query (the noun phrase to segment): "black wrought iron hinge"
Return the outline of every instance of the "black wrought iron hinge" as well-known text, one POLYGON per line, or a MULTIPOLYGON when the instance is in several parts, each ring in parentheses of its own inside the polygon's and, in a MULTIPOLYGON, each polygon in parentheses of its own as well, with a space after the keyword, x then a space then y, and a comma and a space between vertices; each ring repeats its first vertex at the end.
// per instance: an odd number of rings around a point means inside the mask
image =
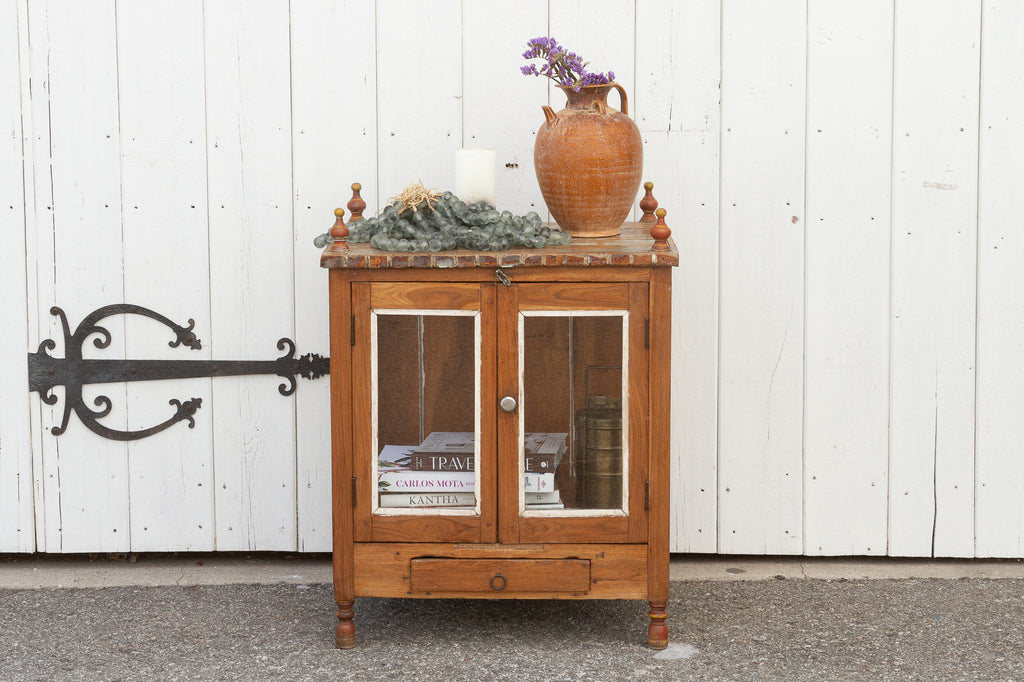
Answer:
POLYGON ((82 348, 87 338, 96 334, 93 345, 101 350, 111 343, 111 332, 97 324, 102 319, 116 315, 137 314, 156 320, 170 329, 175 337, 169 347, 184 346, 198 351, 203 346, 192 330, 195 324, 191 318, 187 327, 175 323, 163 315, 138 305, 114 304, 97 309, 84 318, 72 334, 64 310, 52 306, 50 313, 60 318, 64 339, 64 358, 55 358, 48 353, 57 347, 52 339, 43 340, 37 352, 28 354, 29 390, 38 392, 44 404, 55 405, 59 399, 51 392, 55 386, 64 386, 65 400, 61 424, 52 428, 51 433, 57 437, 66 431, 72 410, 87 428, 105 438, 121 441, 137 440, 160 432, 180 421, 188 421, 189 429, 195 426, 194 414, 203 404, 200 398, 185 400, 170 399, 169 404, 177 408, 169 419, 148 429, 124 431, 111 428, 97 421, 112 412, 112 400, 100 394, 94 400, 95 410, 86 405, 82 396, 82 387, 91 384, 259 374, 273 374, 288 380, 277 389, 285 397, 296 391, 296 374, 310 380, 329 374, 329 359, 316 354, 307 354, 296 358, 294 341, 282 337, 277 343, 277 349, 287 352, 278 359, 267 361, 83 359, 82 348))

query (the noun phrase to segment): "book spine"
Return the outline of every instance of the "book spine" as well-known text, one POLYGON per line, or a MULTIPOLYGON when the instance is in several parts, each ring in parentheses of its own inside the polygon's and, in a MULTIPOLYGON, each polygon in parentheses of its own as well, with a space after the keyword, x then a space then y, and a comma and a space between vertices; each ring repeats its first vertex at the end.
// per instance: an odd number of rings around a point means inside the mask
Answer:
POLYGON ((411 468, 416 471, 442 471, 471 472, 475 470, 475 456, 471 454, 446 454, 413 452, 412 457, 411 468))
POLYGON ((445 492, 441 493, 384 493, 380 494, 379 508, 414 508, 460 506, 473 506, 476 502, 475 493, 469 492, 445 492))
POLYGON ((561 455, 549 454, 524 454, 524 468, 526 472, 533 473, 553 473, 561 459, 561 455))
POLYGON ((525 473, 523 477, 523 485, 525 493, 538 493, 547 492, 555 490, 554 473, 525 473))
POLYGON ((382 492, 397 492, 401 493, 414 492, 466 492, 473 491, 475 486, 475 477, 473 473, 461 472, 430 472, 408 471, 381 471, 378 476, 378 489, 382 492))

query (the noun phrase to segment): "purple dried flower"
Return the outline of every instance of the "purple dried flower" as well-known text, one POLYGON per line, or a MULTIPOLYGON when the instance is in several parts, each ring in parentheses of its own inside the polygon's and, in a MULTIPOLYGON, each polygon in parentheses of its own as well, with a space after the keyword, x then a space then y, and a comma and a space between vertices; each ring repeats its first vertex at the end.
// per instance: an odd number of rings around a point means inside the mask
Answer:
POLYGON ((530 39, 527 43, 528 49, 521 55, 526 59, 544 59, 544 64, 538 69, 536 65, 521 66, 523 75, 547 76, 560 85, 570 87, 577 91, 588 85, 607 84, 614 80, 614 73, 610 71, 605 74, 600 73, 594 74, 586 70, 587 63, 578 55, 563 48, 554 38, 546 37, 530 39))

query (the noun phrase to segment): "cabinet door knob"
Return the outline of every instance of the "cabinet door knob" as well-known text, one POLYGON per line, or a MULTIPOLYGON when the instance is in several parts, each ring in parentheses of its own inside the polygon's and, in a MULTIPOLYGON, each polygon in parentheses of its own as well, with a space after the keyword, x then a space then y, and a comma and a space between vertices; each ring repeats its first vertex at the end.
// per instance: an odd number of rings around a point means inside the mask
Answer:
POLYGON ((515 399, 511 396, 504 396, 500 402, 500 406, 504 411, 508 412, 512 412, 517 408, 517 403, 515 399))

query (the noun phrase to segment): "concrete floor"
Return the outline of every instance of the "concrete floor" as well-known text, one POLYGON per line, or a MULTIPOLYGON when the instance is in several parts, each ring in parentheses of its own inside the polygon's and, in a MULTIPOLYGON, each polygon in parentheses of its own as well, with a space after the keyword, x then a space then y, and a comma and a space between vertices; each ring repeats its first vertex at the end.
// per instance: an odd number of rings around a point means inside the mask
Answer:
POLYGON ((1024 563, 678 557, 673 560, 670 612, 671 645, 659 653, 645 648, 646 604, 632 601, 531 601, 359 599, 356 606, 357 648, 344 652, 333 647, 334 606, 331 592, 329 557, 202 556, 141 557, 136 560, 0 557, 0 680, 634 680, 959 680, 1024 680, 1024 563))

